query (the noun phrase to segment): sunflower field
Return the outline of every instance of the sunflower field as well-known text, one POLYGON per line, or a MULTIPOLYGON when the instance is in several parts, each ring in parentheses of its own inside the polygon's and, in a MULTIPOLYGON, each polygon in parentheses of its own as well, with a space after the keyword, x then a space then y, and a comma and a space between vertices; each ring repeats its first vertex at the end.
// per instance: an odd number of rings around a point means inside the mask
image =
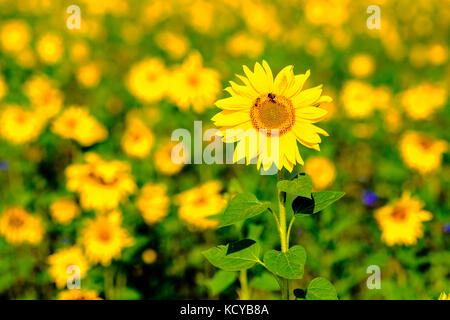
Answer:
POLYGON ((0 0, 0 299, 118 299, 268 299, 450 299, 450 128, 449 0, 213 0, 62 0, 0 0), (253 143, 249 137, 229 129, 260 130, 253 143), (266 153, 273 138, 277 140, 278 152, 266 153))

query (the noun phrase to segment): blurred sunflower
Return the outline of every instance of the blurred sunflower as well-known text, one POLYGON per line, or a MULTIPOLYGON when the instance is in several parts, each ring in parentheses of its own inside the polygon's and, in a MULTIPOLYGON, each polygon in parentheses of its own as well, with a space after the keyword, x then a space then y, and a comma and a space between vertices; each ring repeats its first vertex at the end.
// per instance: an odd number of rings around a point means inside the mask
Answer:
POLYGON ((63 225, 67 225, 76 217, 80 215, 80 210, 78 206, 74 200, 67 198, 61 198, 63 199, 58 199, 52 202, 50 206, 50 212, 52 219, 58 223, 63 225))
POLYGON ((180 67, 173 71, 170 81, 177 84, 168 91, 169 96, 181 110, 187 110, 192 105, 194 111, 201 114, 205 109, 213 104, 220 90, 220 86, 219 73, 215 70, 203 67, 202 58, 198 52, 190 54, 180 67))
POLYGON ((305 171, 311 178, 313 185, 316 190, 322 190, 326 188, 331 185, 334 181, 336 176, 336 170, 334 164, 327 158, 319 156, 313 156, 309 157, 305 163, 305 168, 304 166, 305 171))
POLYGON ((400 94, 402 104, 404 108, 407 113, 411 118, 416 120, 425 119, 432 115, 433 113, 444 105, 447 99, 447 93, 445 89, 428 83, 424 83, 416 87, 407 90, 400 94))
POLYGON ((402 245, 414 245, 417 241, 417 239, 423 237, 423 227, 422 222, 432 220, 432 215, 430 212, 423 210, 423 203, 418 199, 411 197, 409 193, 404 192, 401 198, 393 203, 382 207, 375 211, 375 218, 382 231, 382 239, 387 245, 392 246, 397 244, 402 245))
POLYGON ((42 36, 37 42, 37 52, 41 60, 45 63, 51 65, 56 63, 60 61, 62 57, 64 48, 61 37, 55 34, 51 33, 47 33, 42 36))
POLYGON ((133 157, 144 158, 149 155, 155 139, 153 134, 143 121, 136 117, 129 117, 127 120, 126 128, 123 134, 121 142, 122 149, 126 152, 125 153, 133 157))
POLYGON ((168 73, 164 64, 160 59, 154 58, 148 58, 134 65, 129 72, 127 79, 127 87, 133 95, 145 102, 155 102, 161 99, 166 94, 168 82, 168 73))
POLYGON ((91 290, 87 290, 71 289, 72 290, 67 290, 60 292, 59 296, 59 300, 101 300, 103 299, 99 298, 96 292, 91 290))
POLYGON ((440 168, 442 162, 443 154, 448 149, 448 143, 443 140, 438 140, 424 134, 418 132, 410 131, 404 134, 400 142, 400 148, 402 159, 409 168, 419 171, 421 174, 425 174, 440 168))
POLYGON ((6 240, 8 242, 14 245, 17 245, 25 243, 29 243, 35 245, 39 244, 42 240, 45 232, 44 226, 40 218, 32 215, 24 209, 20 207, 11 207, 4 210, 0 218, 0 233, 6 240))
POLYGON ((121 227, 121 213, 116 211, 103 215, 99 215, 94 219, 90 219, 86 227, 81 232, 81 236, 80 243, 84 246, 86 255, 92 264, 100 263, 104 266, 110 265, 112 259, 119 258, 123 249, 133 244, 133 238, 129 236, 127 232, 121 227))
POLYGON ((374 110, 376 105, 374 97, 374 88, 368 84, 364 82, 355 80, 350 80, 345 83, 342 90, 340 98, 346 112, 349 117, 354 118, 365 118, 371 115, 374 110))
POLYGON ((24 86, 24 90, 30 101, 32 106, 34 107, 36 111, 42 118, 47 119, 51 118, 58 114, 63 104, 63 95, 60 90, 56 87, 48 77, 44 75, 34 75, 25 82, 24 86))
POLYGON ((92 116, 88 112, 85 108, 76 106, 71 106, 66 109, 53 121, 51 130, 63 138, 75 140, 83 146, 90 146, 106 139, 108 135, 108 132, 105 127, 101 124, 92 116))
POLYGON ((24 108, 14 105, 5 105, 0 115, 0 136, 6 140, 14 144, 21 144, 35 140, 41 133, 45 122, 32 111, 23 109, 24 108))
MULTIPOLYGON (((167 143, 163 143, 157 150, 154 156, 154 160, 155 166, 157 171, 165 175, 172 175, 176 174, 181 171, 184 165, 184 162, 178 163, 174 163, 171 156, 173 148, 176 146, 176 142, 168 141, 167 143)), ((181 153, 183 151, 180 151, 180 155, 183 156, 181 153)))
POLYGON ((162 220, 168 213, 169 202, 169 198, 167 196, 167 186, 160 184, 152 184, 148 183, 143 186, 141 190, 141 194, 137 200, 137 206, 142 216, 147 224, 151 225, 162 220))
POLYGON ((84 278, 89 268, 87 261, 79 247, 71 247, 71 248, 60 250, 53 254, 48 257, 48 262, 50 266, 49 272, 51 276, 54 280, 58 288, 64 288, 70 275, 70 270, 67 269, 71 266, 75 266, 79 268, 79 273, 80 279, 84 278))
POLYGON ((79 192, 81 205, 84 209, 111 210, 117 208, 119 204, 126 196, 134 191, 136 187, 134 180, 130 173, 130 168, 128 164, 117 160, 109 161, 105 161, 98 155, 94 153, 87 153, 85 156, 86 164, 73 164, 66 168, 67 186, 68 190, 79 192))
POLYGON ((179 206, 178 213, 179 217, 187 223, 192 228, 201 230, 215 227, 219 224, 217 220, 210 219, 207 217, 220 213, 226 204, 226 202, 221 194, 219 193, 222 187, 220 183, 216 181, 212 181, 183 192, 177 195, 174 201, 179 206))
POLYGON ((304 164, 297 145, 297 141, 309 148, 320 150, 319 145, 321 141, 319 134, 328 136, 327 132, 313 124, 324 118, 328 111, 317 107, 323 102, 328 102, 332 99, 327 96, 322 96, 322 85, 303 91, 304 82, 309 78, 309 71, 300 75, 294 75, 292 66, 285 67, 274 79, 270 67, 264 60, 262 66, 257 62, 253 72, 245 65, 244 70, 246 77, 237 75, 244 85, 239 85, 230 81, 231 86, 225 89, 232 97, 219 100, 216 104, 222 111, 212 118, 216 126, 220 127, 225 142, 238 142, 236 147, 234 161, 239 161, 246 158, 248 163, 257 156, 258 169, 262 162, 263 168, 269 168, 273 162, 279 170, 285 168, 291 172, 296 163, 304 164), (273 143, 270 138, 279 137, 279 156, 269 155, 273 143), (247 134, 247 129, 257 134, 252 137, 247 134), (227 129, 235 129, 230 135, 227 129), (246 138, 250 138, 250 143, 246 143, 246 138), (264 140, 268 143, 259 143, 264 140), (252 145, 257 147, 250 148, 252 145))
POLYGON ((98 63, 92 62, 90 62, 80 67, 77 72, 76 75, 77 80, 83 87, 90 88, 97 86, 101 79, 101 69, 98 63))
POLYGON ((7 20, 9 21, 4 21, 2 27, 1 26, 0 40, 2 47, 5 52, 14 53, 19 53, 27 47, 31 37, 30 34, 30 29, 28 25, 24 22, 20 20, 7 20))

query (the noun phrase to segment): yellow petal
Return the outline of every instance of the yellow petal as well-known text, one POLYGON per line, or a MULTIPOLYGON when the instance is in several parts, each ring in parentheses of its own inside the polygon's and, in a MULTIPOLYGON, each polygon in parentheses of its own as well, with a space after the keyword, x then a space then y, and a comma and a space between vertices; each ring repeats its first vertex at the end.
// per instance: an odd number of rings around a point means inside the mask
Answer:
POLYGON ((225 110, 227 111, 222 111, 214 116, 211 120, 215 123, 216 126, 234 126, 245 122, 250 121, 249 113, 246 111, 231 111, 225 110))
POLYGON ((296 75, 294 79, 293 83, 290 87, 285 93, 285 96, 289 98, 293 97, 294 96, 300 92, 303 88, 304 84, 309 77, 310 75, 310 70, 309 70, 304 74, 296 75))
POLYGON ((299 118, 303 120, 315 121, 319 121, 325 117, 328 113, 328 111, 327 110, 316 107, 307 107, 303 108, 299 108, 295 110, 296 119, 297 118, 299 118))
POLYGON ((238 96, 234 96, 232 97, 226 98, 216 101, 215 105, 219 108, 223 110, 236 110, 249 109, 252 105, 252 101, 249 99, 244 97, 238 96))
POLYGON ((294 66, 290 65, 282 69, 277 75, 274 82, 273 93, 276 94, 280 95, 284 94, 285 90, 287 90, 294 78, 293 71, 293 67, 294 66))
POLYGON ((322 85, 321 85, 302 91, 292 98, 292 102, 295 108, 307 107, 312 105, 319 99, 322 92, 322 85))
POLYGON ((262 65, 266 73, 266 75, 268 83, 268 91, 271 92, 273 91, 273 85, 274 81, 273 74, 270 67, 266 61, 264 60, 263 59, 262 65))

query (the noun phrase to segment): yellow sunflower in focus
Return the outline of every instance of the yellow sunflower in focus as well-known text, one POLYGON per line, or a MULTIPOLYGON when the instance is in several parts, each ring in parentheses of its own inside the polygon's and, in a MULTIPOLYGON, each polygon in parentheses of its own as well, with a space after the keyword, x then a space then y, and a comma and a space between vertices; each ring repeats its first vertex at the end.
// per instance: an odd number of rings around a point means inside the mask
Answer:
POLYGON ((166 93, 168 83, 166 67, 161 60, 154 58, 148 58, 133 66, 128 75, 127 82, 128 88, 132 94, 143 101, 148 103, 160 100, 166 93))
POLYGON ((34 216, 21 207, 11 207, 4 210, 0 218, 0 233, 6 240, 8 242, 14 245, 17 245, 25 243, 29 243, 35 245, 41 243, 45 231, 43 223, 39 217, 34 216))
POLYGON ((425 134, 417 132, 411 131, 404 134, 400 142, 400 148, 402 159, 409 168, 419 171, 422 175, 428 173, 440 168, 442 162, 443 154, 448 149, 448 143, 443 140, 437 140, 425 134))
POLYGON ((35 112, 27 110, 15 105, 6 105, 0 115, 0 136, 4 139, 14 144, 21 144, 33 141, 39 136, 45 123, 43 119, 37 116, 35 112))
POLYGON ((83 146, 90 146, 94 144, 105 140, 108 135, 108 130, 92 116, 88 112, 85 108, 76 106, 70 106, 52 122, 52 131, 62 137, 68 139, 73 139, 83 146))
POLYGON ((196 52, 189 55, 182 65, 174 71, 171 78, 171 82, 177 84, 168 92, 169 96, 180 109, 186 110, 192 105, 194 111, 200 113, 204 112, 207 107, 212 106, 220 90, 220 86, 219 73, 215 70, 203 67, 202 58, 200 54, 196 52))
POLYGON ((154 136, 150 129, 145 125, 143 121, 136 117, 129 117, 127 120, 127 125, 122 137, 121 144, 122 148, 128 155, 139 158, 144 158, 149 155, 154 142, 154 136))
POLYGON ((147 183, 143 186, 141 190, 141 194, 137 200, 137 206, 147 224, 151 225, 162 220, 168 213, 169 203, 169 199, 167 196, 167 186, 159 184, 157 185, 147 183))
POLYGON ((79 247, 72 247, 70 248, 61 250, 53 254, 48 257, 48 262, 50 266, 49 272, 51 276, 54 280, 58 288, 63 288, 66 286, 68 278, 73 274, 73 270, 68 267, 74 266, 79 268, 79 273, 80 279, 84 278, 88 270, 88 265, 87 261, 79 247))
POLYGON ((267 62, 263 61, 262 65, 256 62, 253 73, 247 66, 243 66, 246 77, 237 75, 244 85, 239 85, 230 81, 231 86, 224 89, 232 96, 216 102, 216 106, 223 110, 212 118, 216 126, 220 127, 225 142, 233 142, 238 141, 235 151, 234 162, 246 159, 247 164, 253 159, 257 158, 258 169, 262 165, 266 169, 274 163, 278 169, 286 168, 290 172, 296 163, 304 164, 298 149, 297 141, 309 148, 320 150, 319 145, 321 141, 319 134, 328 136, 327 132, 313 124, 326 117, 327 111, 318 107, 323 102, 331 102, 331 98, 327 96, 322 96, 322 85, 303 91, 304 82, 308 79, 310 72, 308 71, 304 74, 294 75, 292 66, 287 66, 274 78, 271 70, 267 62), (278 153, 276 149, 275 142, 278 142, 278 153))
POLYGON ((80 215, 80 210, 78 206, 74 200, 70 199, 59 199, 52 202, 50 206, 50 212, 52 219, 58 223, 63 225, 67 225, 76 217, 80 215))
POLYGON ((179 217, 186 222, 191 228, 202 230, 215 227, 219 224, 217 220, 210 219, 207 217, 214 215, 219 214, 226 204, 226 202, 220 192, 222 187, 220 183, 216 181, 212 181, 179 194, 175 198, 175 203, 179 206, 178 213, 179 217))
POLYGON ((336 177, 336 170, 334 164, 328 159, 324 157, 316 156, 314 157, 309 157, 305 163, 305 171, 310 177, 312 181, 313 185, 316 190, 322 190, 326 188, 331 185, 334 181, 336 177))
POLYGON ((405 192, 400 199, 375 211, 375 218, 382 231, 382 239, 387 245, 392 246, 397 244, 402 245, 414 245, 417 241, 417 239, 423 237, 423 227, 422 222, 432 220, 432 215, 430 212, 423 210, 423 203, 418 199, 411 197, 409 193, 405 192))
POLYGON ((81 233, 81 242, 85 249, 86 256, 88 257, 88 260, 94 264, 100 263, 104 266, 110 265, 112 259, 119 258, 123 249, 133 244, 133 240, 121 226, 121 214, 118 212, 112 212, 105 215, 98 215, 95 219, 91 219, 88 223, 86 227, 81 233))
POLYGON ((75 191, 79 193, 81 206, 85 209, 110 210, 117 208, 120 202, 128 195, 134 192, 136 186, 133 178, 130 173, 130 166, 126 163, 117 160, 109 161, 104 160, 94 153, 87 153, 85 156, 86 164, 73 164, 66 168, 67 188, 71 191, 75 191))
POLYGON ((59 295, 59 300, 102 300, 95 291, 89 290, 70 289, 72 290, 68 290, 62 291, 59 295))

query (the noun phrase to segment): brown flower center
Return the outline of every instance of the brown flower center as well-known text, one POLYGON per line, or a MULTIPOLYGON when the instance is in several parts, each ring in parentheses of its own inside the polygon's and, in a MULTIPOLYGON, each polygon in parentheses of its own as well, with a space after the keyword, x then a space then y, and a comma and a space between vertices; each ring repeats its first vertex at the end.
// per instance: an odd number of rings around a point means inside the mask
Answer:
POLYGON ((271 136, 272 130, 279 129, 279 135, 282 135, 291 129, 295 122, 295 111, 290 100, 282 96, 276 96, 270 92, 268 95, 262 95, 256 99, 250 111, 250 117, 254 128, 258 130, 267 130, 267 136, 271 136))
POLYGON ((98 233, 98 239, 103 242, 109 242, 111 238, 111 234, 110 234, 109 230, 105 229, 101 229, 98 233))
POLYGON ((400 207, 396 207, 392 213, 391 212, 391 217, 395 220, 399 222, 401 222, 405 220, 407 216, 407 213, 405 208, 400 207))
POLYGON ((23 218, 20 217, 15 215, 11 215, 13 216, 10 216, 8 221, 8 225, 13 228, 19 228, 23 226, 25 222, 24 222, 23 218))

